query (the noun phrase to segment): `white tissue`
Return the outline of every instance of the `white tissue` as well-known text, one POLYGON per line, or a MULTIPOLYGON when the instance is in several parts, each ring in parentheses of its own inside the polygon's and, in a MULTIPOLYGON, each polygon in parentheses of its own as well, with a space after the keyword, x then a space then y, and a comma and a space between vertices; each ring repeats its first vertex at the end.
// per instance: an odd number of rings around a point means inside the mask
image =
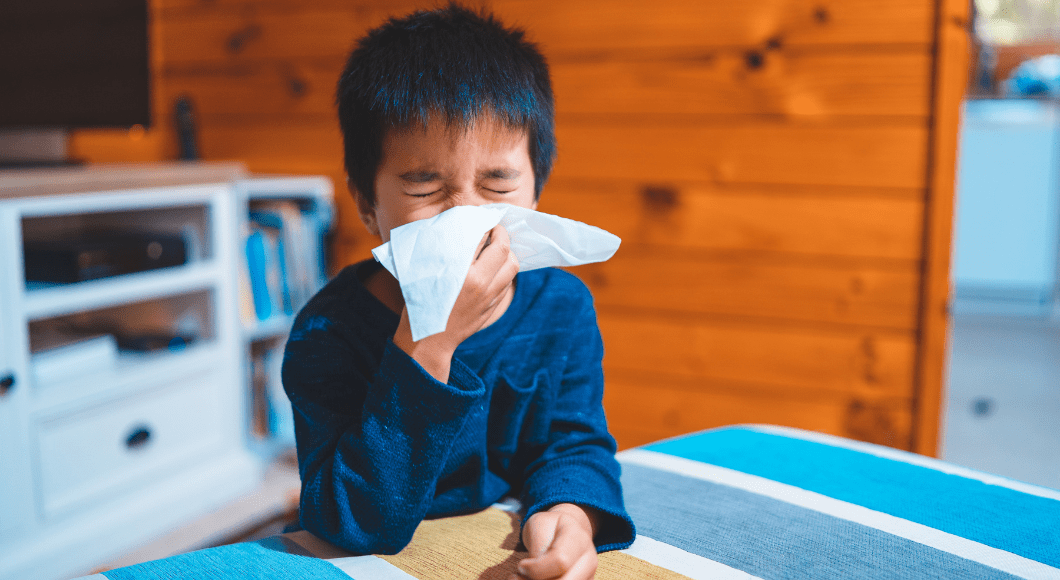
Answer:
POLYGON ((390 230, 390 241, 372 250, 373 255, 399 282, 409 316, 413 340, 417 341, 445 330, 447 322, 474 258, 474 254, 483 235, 499 223, 508 231, 512 251, 519 260, 520 271, 553 266, 572 266, 608 260, 616 252, 621 242, 618 237, 599 228, 565 218, 507 204, 491 204, 482 206, 457 206, 430 218, 409 223, 390 230))

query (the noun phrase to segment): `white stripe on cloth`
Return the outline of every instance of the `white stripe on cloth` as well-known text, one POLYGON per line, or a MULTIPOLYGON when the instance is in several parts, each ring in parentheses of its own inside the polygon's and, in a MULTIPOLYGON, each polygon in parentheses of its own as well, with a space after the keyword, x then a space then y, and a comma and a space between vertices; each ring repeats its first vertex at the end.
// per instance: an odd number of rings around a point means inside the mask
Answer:
POLYGON ((327 561, 341 570, 355 580, 417 580, 417 579, 382 559, 371 555, 366 556, 360 556, 330 559, 327 561))
POLYGON ((109 580, 102 574, 92 574, 94 575, 79 577, 72 580, 109 580))
POLYGON ((835 436, 792 428, 768 425, 750 424, 737 426, 756 431, 819 443, 831 446, 849 449, 879 457, 928 468, 944 473, 978 481, 991 485, 1002 487, 1028 494, 1060 501, 1060 491, 1050 489, 948 463, 944 461, 902 450, 847 439, 835 436))
POLYGON ((657 566, 683 575, 695 580, 762 580, 757 577, 714 561, 642 535, 637 535, 633 544, 622 552, 657 566))
POLYGON ((789 485, 729 469, 661 453, 638 449, 630 449, 617 455, 619 461, 670 472, 747 491, 831 516, 863 525, 937 549, 1002 571, 1016 576, 1033 580, 1060 580, 1060 569, 920 524, 789 485))

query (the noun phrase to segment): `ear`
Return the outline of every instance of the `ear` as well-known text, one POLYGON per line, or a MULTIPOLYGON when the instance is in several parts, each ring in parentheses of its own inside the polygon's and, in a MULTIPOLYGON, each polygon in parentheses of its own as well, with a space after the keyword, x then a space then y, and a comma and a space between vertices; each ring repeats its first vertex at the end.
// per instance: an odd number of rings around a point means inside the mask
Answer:
POLYGON ((380 236, 379 228, 376 218, 375 209, 359 191, 349 179, 347 179, 348 188, 354 199, 357 205, 359 217, 371 235, 380 236))

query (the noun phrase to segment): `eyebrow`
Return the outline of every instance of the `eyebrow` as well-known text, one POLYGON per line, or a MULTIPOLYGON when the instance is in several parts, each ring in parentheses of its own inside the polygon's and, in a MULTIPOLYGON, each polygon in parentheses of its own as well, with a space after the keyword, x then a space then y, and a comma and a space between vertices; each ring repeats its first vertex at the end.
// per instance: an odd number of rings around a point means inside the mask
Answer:
POLYGON ((436 181, 440 179, 440 175, 438 172, 424 171, 409 171, 398 176, 403 180, 412 183, 426 183, 436 181))
POLYGON ((521 174, 521 172, 512 168, 495 168, 493 169, 485 170, 479 173, 479 178, 492 179, 504 179, 509 180, 518 178, 521 174))

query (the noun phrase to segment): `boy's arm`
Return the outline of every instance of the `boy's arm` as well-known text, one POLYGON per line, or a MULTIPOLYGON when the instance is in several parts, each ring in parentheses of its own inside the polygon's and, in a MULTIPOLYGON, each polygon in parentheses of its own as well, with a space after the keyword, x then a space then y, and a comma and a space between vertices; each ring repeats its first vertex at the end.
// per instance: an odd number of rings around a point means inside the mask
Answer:
POLYGON ((635 534, 633 523, 625 510, 619 478, 620 469, 615 457, 616 443, 607 430, 602 401, 603 393, 603 345, 591 299, 587 289, 579 285, 580 291, 573 311, 557 324, 565 324, 570 335, 570 347, 565 370, 549 412, 549 432, 547 441, 543 446, 528 450, 532 454, 525 469, 522 501, 527 510, 524 526, 537 514, 564 503, 580 507, 594 527, 592 538, 598 551, 621 549, 631 544, 635 534))
POLYGON ((480 378, 455 360, 446 383, 440 383, 391 342, 387 342, 377 369, 371 349, 360 334, 371 332, 366 328, 357 329, 322 316, 300 317, 291 334, 284 356, 283 380, 294 410, 302 488, 299 520, 305 529, 336 545, 357 554, 395 553, 405 546, 432 503, 436 482, 451 444, 470 409, 482 401, 485 391, 480 378))
POLYGON ((467 414, 486 397, 482 379, 451 355, 462 340, 483 326, 510 294, 510 285, 519 265, 509 250, 507 233, 500 225, 484 237, 450 317, 446 332, 412 343, 407 312, 403 312, 396 334, 386 344, 377 370, 368 345, 380 320, 369 322, 352 319, 347 327, 321 316, 299 315, 284 354, 283 382, 293 405, 302 489, 299 521, 307 530, 354 553, 395 553, 405 546, 432 503, 438 476, 467 414))

